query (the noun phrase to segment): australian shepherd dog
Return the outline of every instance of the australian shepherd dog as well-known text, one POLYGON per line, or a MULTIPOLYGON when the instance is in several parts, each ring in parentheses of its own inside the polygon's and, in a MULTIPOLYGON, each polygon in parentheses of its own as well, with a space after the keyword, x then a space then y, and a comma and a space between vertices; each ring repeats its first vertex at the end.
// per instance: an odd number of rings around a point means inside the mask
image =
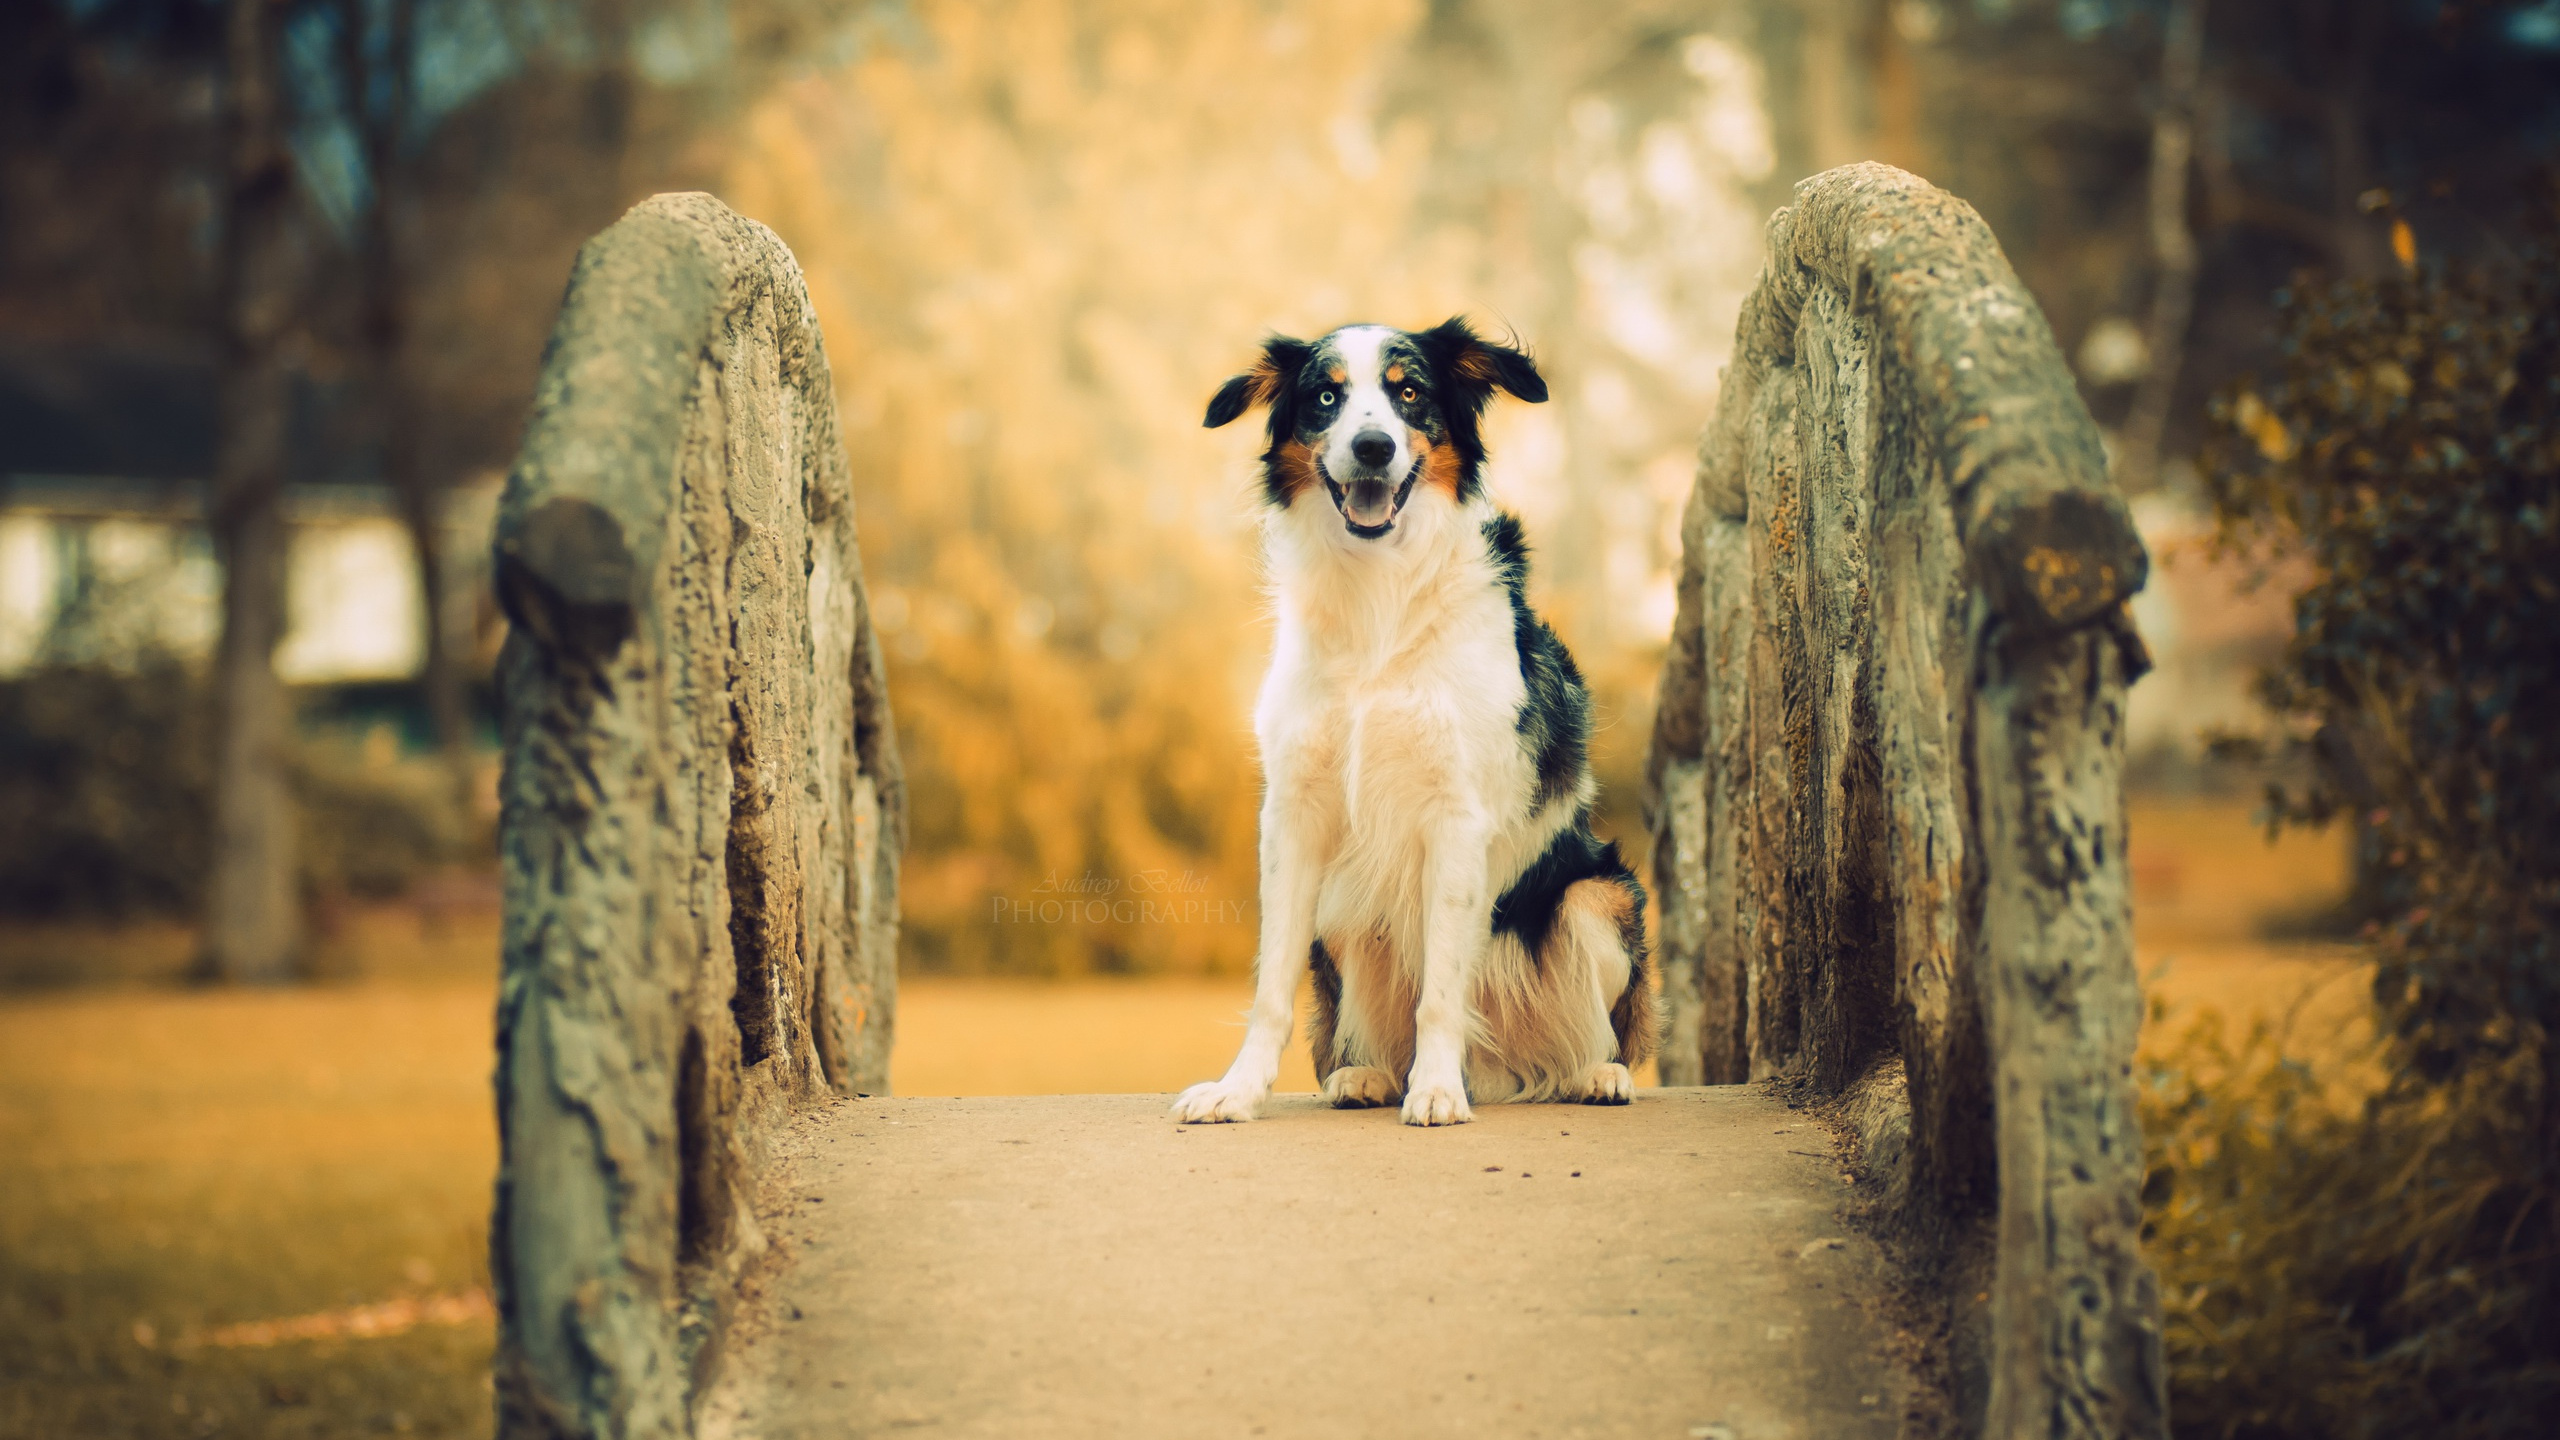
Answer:
POLYGON ((1526 601, 1528 553, 1519 521, 1485 495, 1480 420, 1496 389, 1535 404, 1548 390, 1529 357, 1454 320, 1418 333, 1355 325, 1310 342, 1274 336, 1253 368, 1227 382, 1209 403, 1204 423, 1222 427, 1258 404, 1270 408, 1262 487, 1277 635, 1254 719, 1266 784, 1260 819, 1261 922, 1255 996, 1242 1049, 1223 1079, 1192 1086, 1172 1107, 1182 1122, 1248 1121, 1268 1096, 1293 1025, 1300 976, 1313 971, 1312 1051, 1326 1100, 1339 1108, 1401 1104, 1405 1123, 1432 1127, 1471 1120, 1471 1101, 1556 1100, 1620 1105, 1631 1098, 1630 1069, 1653 1052, 1657 1012, 1648 979, 1641 885, 1614 849, 1592 835, 1588 689, 1563 644, 1526 601))

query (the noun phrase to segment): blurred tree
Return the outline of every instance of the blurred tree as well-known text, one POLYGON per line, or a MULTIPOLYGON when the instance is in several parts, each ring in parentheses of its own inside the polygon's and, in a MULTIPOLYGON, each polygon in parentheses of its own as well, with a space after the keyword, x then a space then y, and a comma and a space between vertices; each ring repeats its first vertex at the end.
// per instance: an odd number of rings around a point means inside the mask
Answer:
POLYGON ((213 332, 217 185, 223 164, 218 106, 226 11, 203 0, 123 0, 86 9, 50 3, 0 6, 0 270, 0 336, 19 341, 105 340, 125 342, 213 332))
POLYGON ((355 338, 368 424, 384 478, 396 497, 417 558, 423 630, 421 682, 436 744, 453 770, 457 796, 467 798, 472 788, 472 744, 461 660, 457 654, 444 541, 444 478, 429 468, 420 446, 422 395, 408 373, 412 261, 406 251, 416 200, 410 152, 420 127, 416 104, 418 0, 338 0, 333 15, 336 106, 358 136, 364 184, 355 240, 358 286, 355 338))
POLYGON ((302 313, 291 212, 294 193, 281 58, 284 7, 273 0, 229 0, 224 39, 225 188, 222 211, 220 440, 207 511, 223 570, 222 623, 214 680, 216 751, 211 880, 207 887, 202 962, 208 973, 232 981, 277 982, 294 972, 301 945, 300 899, 296 891, 296 820, 291 789, 292 709, 272 660, 284 630, 286 534, 282 505, 288 415, 287 349, 302 313))
POLYGON ((2192 313, 2199 257, 2187 212, 2206 15, 2206 0, 2172 0, 2165 24, 2161 63, 2161 93, 2154 107, 2148 192, 2149 230, 2154 271, 2149 321, 2144 335, 2149 364, 2141 376, 2126 419, 2117 471, 2128 488, 2147 488, 2156 482, 2159 452, 2174 401, 2192 313))
POLYGON ((2518 218, 2512 177, 2550 154, 2560 130, 2560 23, 2543 0, 2303 0, 2209 7, 2191 0, 1835 0, 1885 16, 1915 75, 1919 170, 1981 209, 2080 366, 2091 409, 2121 439, 2120 474, 2135 489, 2196 454, 2207 396, 2268 356, 2269 296, 2304 264, 2369 278, 2392 268, 2390 228, 2371 208, 2382 193, 2446 255, 2492 254, 2518 218))

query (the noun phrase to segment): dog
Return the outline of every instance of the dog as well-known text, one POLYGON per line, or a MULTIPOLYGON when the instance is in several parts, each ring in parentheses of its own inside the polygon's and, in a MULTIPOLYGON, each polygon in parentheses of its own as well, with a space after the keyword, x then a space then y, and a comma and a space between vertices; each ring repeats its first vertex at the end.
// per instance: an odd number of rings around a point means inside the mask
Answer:
POLYGON ((1632 1099, 1631 1069, 1653 1053, 1657 1023, 1638 878, 1590 829, 1589 691, 1570 654, 1526 600, 1529 554, 1520 523, 1484 493, 1481 418, 1497 389, 1534 404, 1549 393, 1531 357, 1454 319, 1424 331, 1348 326, 1312 342, 1273 336, 1254 367, 1226 382, 1207 406, 1205 426, 1221 428, 1258 404, 1270 410, 1261 493, 1277 633, 1254 719, 1266 784, 1260 820, 1261 915, 1255 995, 1242 1048, 1224 1077, 1183 1091, 1172 1111, 1183 1123, 1250 1121, 1269 1094, 1293 1026, 1300 977, 1314 974, 1311 1044, 1325 1099, 1342 1109, 1398 1104, 1408 1125, 1467 1123, 1473 1102, 1555 1100, 1620 1105, 1632 1099))

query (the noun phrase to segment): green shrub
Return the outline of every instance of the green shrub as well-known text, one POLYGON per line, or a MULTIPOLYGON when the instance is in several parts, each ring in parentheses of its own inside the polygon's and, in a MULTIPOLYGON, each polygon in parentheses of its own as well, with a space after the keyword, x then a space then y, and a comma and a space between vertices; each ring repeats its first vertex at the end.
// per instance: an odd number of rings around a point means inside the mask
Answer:
POLYGON ((134 673, 79 667, 46 668, 0 683, 0 913, 26 917, 190 914, 199 902, 206 865, 212 749, 202 730, 197 685, 175 664, 154 664, 134 673))
MULTIPOLYGON (((0 915, 36 918, 126 918, 195 915, 208 865, 213 773, 207 702, 201 677, 174 662, 153 662, 133 670, 65 666, 40 669, 0 682, 0 915)), ((306 734, 296 757, 302 884, 307 894, 380 897, 399 893, 430 867, 486 853, 440 764, 370 755, 353 739, 306 734)))
POLYGON ((2263 686, 2304 782, 2270 787, 2274 824, 2357 821, 2359 899, 2376 964, 2380 1092, 2345 1110, 2261 1035, 2232 1046, 2210 1030, 2193 1033, 2151 1093, 2154 1252, 2170 1302, 2173 1407, 2180 1433, 2208 1436, 2545 1436, 2560 1406, 2560 843, 2560 186, 2553 186, 2520 252, 2501 265, 2419 266, 2373 281, 2300 283, 2282 296, 2283 367, 2271 381, 2244 383, 2219 400, 2205 467, 2228 545, 2302 555, 2315 577, 2297 601, 2295 639, 2263 686))

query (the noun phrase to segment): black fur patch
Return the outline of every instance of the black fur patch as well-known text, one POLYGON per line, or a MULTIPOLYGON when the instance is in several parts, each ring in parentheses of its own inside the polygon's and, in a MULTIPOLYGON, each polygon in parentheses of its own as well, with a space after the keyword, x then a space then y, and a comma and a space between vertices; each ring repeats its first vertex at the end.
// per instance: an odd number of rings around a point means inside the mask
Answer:
POLYGON ((1496 574, 1504 586, 1513 612, 1515 641, 1525 693, 1516 724, 1538 775, 1538 788, 1531 801, 1533 810, 1572 793, 1584 772, 1591 720, 1587 686, 1567 648, 1544 621, 1533 612, 1527 601, 1528 548, 1518 519, 1502 512, 1484 523, 1483 533, 1496 574))
POLYGON ((1633 899, 1632 927, 1638 939, 1630 949, 1631 958, 1641 957, 1642 916, 1646 898, 1640 882, 1623 861, 1614 842, 1600 843, 1590 830, 1587 809, 1577 813, 1573 821, 1558 832, 1545 851, 1496 900, 1492 915, 1492 931, 1516 935, 1535 961, 1540 957, 1566 890, 1579 881, 1596 877, 1615 880, 1629 888, 1633 899))

